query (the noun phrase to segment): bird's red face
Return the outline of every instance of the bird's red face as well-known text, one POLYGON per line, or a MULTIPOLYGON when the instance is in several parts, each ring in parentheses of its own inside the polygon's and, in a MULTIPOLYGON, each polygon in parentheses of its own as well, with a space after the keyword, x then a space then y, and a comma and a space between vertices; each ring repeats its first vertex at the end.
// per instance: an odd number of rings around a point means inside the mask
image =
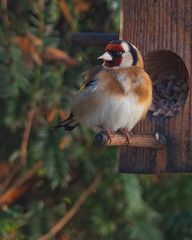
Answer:
POLYGON ((112 58, 112 59, 108 61, 106 60, 104 60, 104 65, 107 67, 112 67, 119 66, 121 64, 122 58, 123 53, 125 52, 121 45, 116 43, 110 43, 106 46, 105 51, 105 52, 109 54, 112 58))
POLYGON ((132 66, 137 64, 138 58, 137 49, 131 44, 125 41, 120 40, 116 40, 111 42, 106 46, 104 54, 97 59, 103 59, 103 65, 108 68, 123 68, 132 66))

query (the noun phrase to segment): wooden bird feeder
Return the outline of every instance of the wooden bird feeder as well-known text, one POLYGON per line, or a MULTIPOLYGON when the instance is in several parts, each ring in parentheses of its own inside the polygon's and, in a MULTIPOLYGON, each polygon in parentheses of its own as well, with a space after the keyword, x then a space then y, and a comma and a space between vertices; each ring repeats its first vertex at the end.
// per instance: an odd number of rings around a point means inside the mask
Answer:
MULTIPOLYGON (((144 57, 145 69, 151 77, 153 82, 153 104, 146 119, 138 124, 134 129, 134 136, 130 139, 129 146, 127 146, 124 138, 118 135, 116 135, 110 144, 105 135, 101 133, 96 136, 98 142, 106 145, 119 146, 119 172, 128 173, 165 173, 192 172, 192 85, 191 73, 192 69, 192 0, 163 0, 159 1, 155 0, 145 0, 141 1, 137 0, 121 0, 121 16, 120 39, 126 40, 138 47, 144 57)), ((111 37, 107 34, 107 41, 117 39, 118 35, 112 34, 111 37)), ((106 43, 101 36, 99 44, 106 43)), ((98 40, 96 36, 93 41, 98 40)))
POLYGON ((163 0, 159 1, 153 0, 145 0, 141 1, 133 0, 122 0, 121 5, 121 25, 120 34, 121 38, 131 42, 140 49, 144 57, 145 69, 150 75, 153 81, 153 105, 145 121, 140 122, 134 130, 135 133, 152 135, 157 131, 161 137, 162 134, 166 140, 166 144, 161 149, 137 147, 129 147, 121 146, 119 152, 119 172, 142 173, 157 173, 192 172, 192 132, 190 128, 192 124, 192 79, 190 79, 192 67, 191 63, 192 55, 191 47, 192 45, 192 0, 163 0))

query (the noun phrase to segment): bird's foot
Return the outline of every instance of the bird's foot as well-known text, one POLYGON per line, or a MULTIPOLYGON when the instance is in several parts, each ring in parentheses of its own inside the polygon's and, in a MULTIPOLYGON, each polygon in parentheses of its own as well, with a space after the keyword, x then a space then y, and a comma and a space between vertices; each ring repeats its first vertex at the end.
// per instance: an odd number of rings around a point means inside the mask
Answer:
POLYGON ((132 132, 126 128, 121 128, 117 131, 120 133, 126 138, 126 142, 128 146, 130 141, 130 140, 131 139, 129 138, 134 136, 132 132))
POLYGON ((112 130, 108 128, 102 127, 101 130, 102 128, 102 132, 106 134, 111 144, 112 141, 112 139, 115 135, 115 134, 112 130))

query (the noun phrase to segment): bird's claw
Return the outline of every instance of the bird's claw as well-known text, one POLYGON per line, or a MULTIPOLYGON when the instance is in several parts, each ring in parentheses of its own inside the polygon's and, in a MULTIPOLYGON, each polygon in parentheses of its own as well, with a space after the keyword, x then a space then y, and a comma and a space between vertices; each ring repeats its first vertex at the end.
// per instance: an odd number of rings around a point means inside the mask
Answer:
POLYGON ((114 138, 115 134, 114 133, 111 129, 107 128, 102 128, 102 132, 106 134, 109 140, 109 144, 110 143, 112 142, 112 138, 114 138))
POLYGON ((122 128, 117 131, 119 132, 126 138, 126 142, 128 146, 129 145, 130 139, 130 137, 133 137, 133 133, 129 130, 126 128, 122 128))

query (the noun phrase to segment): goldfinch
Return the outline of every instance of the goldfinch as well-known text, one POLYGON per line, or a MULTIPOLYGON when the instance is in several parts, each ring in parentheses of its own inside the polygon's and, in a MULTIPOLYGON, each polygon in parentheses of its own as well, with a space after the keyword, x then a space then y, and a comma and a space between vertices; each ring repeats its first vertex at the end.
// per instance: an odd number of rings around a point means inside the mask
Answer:
POLYGON ((72 130, 80 123, 97 131, 104 131, 111 141, 115 131, 118 131, 124 135, 128 141, 128 135, 133 128, 146 114, 151 105, 152 99, 152 83, 150 77, 145 71, 142 57, 138 49, 127 41, 117 40, 116 41, 112 41, 106 46, 104 54, 97 58, 103 60, 103 65, 93 67, 84 74, 85 81, 79 92, 77 94, 73 102, 70 116, 65 120, 61 122, 56 126, 53 129, 64 127, 65 130, 72 130))

